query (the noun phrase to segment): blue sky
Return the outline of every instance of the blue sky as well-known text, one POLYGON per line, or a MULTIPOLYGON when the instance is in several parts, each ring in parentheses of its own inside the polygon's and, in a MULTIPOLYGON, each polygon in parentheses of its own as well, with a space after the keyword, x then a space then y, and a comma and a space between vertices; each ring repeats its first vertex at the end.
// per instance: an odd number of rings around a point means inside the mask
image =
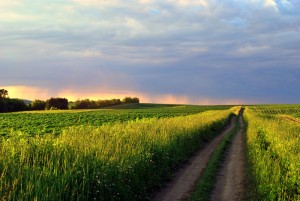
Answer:
POLYGON ((139 96, 143 102, 187 103, 198 104, 278 103, 299 103, 300 97, 300 3, 296 0, 226 0, 222 1, 212 0, 84 0, 0 0, 0 88, 8 89, 10 96, 29 99, 46 99, 50 97, 62 96, 73 100, 87 98, 97 99, 114 98, 121 98, 125 96, 139 96))

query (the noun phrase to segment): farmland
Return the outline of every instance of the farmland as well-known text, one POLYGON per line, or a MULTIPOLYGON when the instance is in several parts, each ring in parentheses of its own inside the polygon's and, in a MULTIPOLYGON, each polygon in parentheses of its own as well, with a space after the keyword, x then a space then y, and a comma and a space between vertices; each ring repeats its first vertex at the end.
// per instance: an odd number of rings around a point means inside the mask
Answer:
POLYGON ((300 144, 300 125, 297 119, 293 118, 300 118, 300 109, 299 105, 270 105, 266 106, 258 106, 246 108, 245 118, 248 125, 247 132, 247 160, 249 167, 248 171, 250 176, 250 184, 248 189, 251 200, 300 200, 300 144))
MULTIPOLYGON (((108 109, 89 110, 43 111, 11 113, 0 114, 0 200, 150 200, 152 194, 169 181, 176 170, 199 149, 205 151, 212 147, 212 139, 219 139, 221 143, 216 143, 212 149, 214 162, 209 162, 205 169, 209 178, 215 178, 216 172, 226 156, 228 147, 233 147, 234 143, 230 145, 230 139, 237 135, 241 141, 240 146, 245 146, 245 156, 240 159, 246 162, 245 168, 241 166, 239 170, 245 171, 247 176, 244 187, 247 200, 289 200, 296 201, 300 200, 300 168, 299 164, 300 156, 300 105, 265 105, 245 106, 243 123, 243 112, 239 115, 240 122, 236 122, 229 134, 219 135, 229 121, 229 117, 237 113, 240 107, 224 106, 159 105, 151 104, 130 104, 112 107, 108 109)), ((205 198, 211 196, 215 180, 209 179, 210 189, 198 189, 205 198)), ((209 183, 200 180, 200 187, 209 183)), ((197 195, 193 200, 202 200, 197 195)), ((233 152, 232 155, 236 155, 240 152, 233 152)), ((225 171, 222 175, 231 174, 225 171)))
POLYGON ((115 107, 115 109, 93 110, 83 110, 61 111, 50 111, 26 112, 14 113, 0 114, 0 135, 6 136, 15 135, 16 132, 22 133, 22 135, 32 136, 35 135, 40 135, 48 133, 60 134, 63 129, 72 126, 78 126, 82 125, 87 126, 87 125, 96 127, 105 124, 111 124, 115 122, 124 122, 132 120, 147 118, 162 118, 191 115, 208 110, 226 109, 230 106, 188 106, 180 105, 182 106, 174 105, 144 104, 134 105, 123 106, 118 109, 120 107, 115 107), (133 108, 131 109, 124 109, 126 108, 133 108))
POLYGON ((0 147, 0 169, 1 173, 0 188, 0 197, 4 200, 131 200, 139 200, 148 199, 150 194, 159 186, 172 175, 173 170, 193 153, 204 142, 214 137, 228 123, 228 118, 233 111, 229 106, 221 107, 177 106, 140 109, 124 110, 70 111, 1 114, 2 136, 0 147), (39 129, 49 125, 50 129, 39 133, 39 129))
POLYGON ((257 113, 269 115, 283 114, 296 115, 300 114, 300 105, 294 105, 290 104, 292 105, 262 105, 252 106, 249 108, 257 113))

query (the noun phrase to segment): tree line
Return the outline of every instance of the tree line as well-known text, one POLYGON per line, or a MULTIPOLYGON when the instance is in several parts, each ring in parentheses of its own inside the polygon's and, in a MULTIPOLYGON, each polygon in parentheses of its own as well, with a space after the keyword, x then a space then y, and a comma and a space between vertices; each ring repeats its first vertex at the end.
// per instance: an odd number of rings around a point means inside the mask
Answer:
POLYGON ((51 98, 45 101, 41 100, 36 100, 30 103, 31 104, 26 104, 23 100, 19 99, 10 99, 8 96, 8 91, 4 89, 0 89, 0 112, 13 112, 17 111, 36 110, 53 110, 82 109, 95 109, 124 104, 133 103, 138 103, 140 102, 139 98, 135 97, 134 98, 130 97, 126 97, 122 100, 118 99, 104 100, 96 100, 98 101, 88 99, 78 100, 74 102, 70 102, 65 98, 51 98))
POLYGON ((4 89, 0 89, 0 112, 9 112, 22 111, 27 110, 28 106, 25 104, 23 100, 17 99, 10 99, 8 96, 8 91, 4 89))
POLYGON ((98 100, 98 101, 86 99, 84 100, 77 100, 71 107, 71 109, 96 109, 106 107, 119 105, 123 104, 134 103, 139 103, 139 98, 135 97, 133 98, 129 97, 125 97, 122 101, 120 99, 102 100, 98 100))

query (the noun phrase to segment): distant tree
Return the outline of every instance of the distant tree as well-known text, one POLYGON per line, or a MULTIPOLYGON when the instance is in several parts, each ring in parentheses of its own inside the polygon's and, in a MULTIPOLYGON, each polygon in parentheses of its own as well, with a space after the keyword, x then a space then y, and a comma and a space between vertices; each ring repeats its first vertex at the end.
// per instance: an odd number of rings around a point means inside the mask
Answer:
POLYGON ((46 108, 46 102, 42 100, 37 100, 33 101, 30 105, 30 109, 33 110, 45 110, 46 108))
POLYGON ((78 100, 73 104, 71 108, 74 109, 94 109, 106 107, 122 104, 122 101, 120 99, 102 100, 95 101, 93 100, 85 99, 83 100, 78 100))
POLYGON ((125 97, 122 101, 124 103, 139 103, 139 98, 135 97, 133 98, 129 97, 125 97))
POLYGON ((122 104, 122 101, 119 99, 112 99, 111 102, 112 100, 112 105, 117 105, 122 104))
POLYGON ((56 108, 57 109, 63 110, 68 109, 68 99, 64 98, 51 98, 47 100, 46 103, 46 109, 49 110, 52 108, 52 109, 56 108))
POLYGON ((75 109, 87 109, 91 107, 91 101, 89 99, 85 99, 83 100, 79 100, 75 101, 74 108, 75 109))
POLYGON ((0 101, 0 112, 10 112, 23 111, 28 110, 28 106, 25 104, 23 100, 17 99, 1 98, 0 101))
POLYGON ((140 102, 139 98, 135 97, 133 99, 132 97, 132 102, 135 103, 139 103, 140 102))
POLYGON ((28 110, 28 106, 23 100, 19 99, 7 99, 9 100, 8 103, 8 110, 9 112, 22 111, 28 110))
POLYGON ((7 98, 8 96, 8 91, 4 89, 0 89, 0 98, 7 98))
POLYGON ((122 104, 121 100, 119 99, 113 99, 109 100, 98 100, 97 103, 97 108, 112 106, 122 104))
POLYGON ((10 99, 8 96, 8 91, 4 89, 0 89, 0 112, 10 112, 21 111, 28 110, 28 107, 24 101, 20 99, 10 99))
POLYGON ((7 99, 1 98, 0 99, 0 112, 8 112, 7 103, 8 102, 7 99))

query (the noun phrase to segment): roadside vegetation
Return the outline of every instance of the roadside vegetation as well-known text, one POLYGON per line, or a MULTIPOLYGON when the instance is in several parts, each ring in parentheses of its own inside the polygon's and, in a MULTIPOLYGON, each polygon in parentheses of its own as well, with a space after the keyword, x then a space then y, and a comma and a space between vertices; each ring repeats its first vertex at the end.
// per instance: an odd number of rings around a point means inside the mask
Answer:
POLYGON ((284 106, 270 106, 261 108, 258 106, 256 107, 248 107, 245 113, 245 118, 247 125, 247 160, 249 169, 248 170, 248 192, 249 200, 283 200, 296 201, 300 200, 300 135, 300 124, 289 119, 282 118, 282 114, 288 114, 290 113, 296 116, 299 106, 294 106, 290 107, 284 106))

